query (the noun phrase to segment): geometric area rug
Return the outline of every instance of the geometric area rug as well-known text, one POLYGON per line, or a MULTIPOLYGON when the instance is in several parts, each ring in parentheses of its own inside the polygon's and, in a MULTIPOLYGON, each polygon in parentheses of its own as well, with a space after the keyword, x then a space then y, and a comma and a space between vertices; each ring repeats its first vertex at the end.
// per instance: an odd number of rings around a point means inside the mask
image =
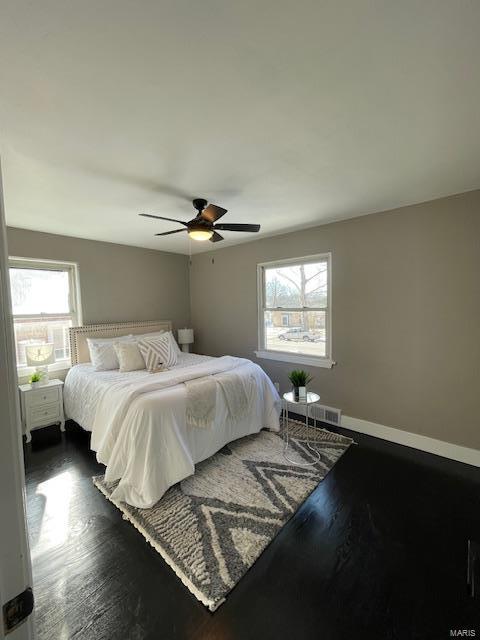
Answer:
MULTIPOLYGON (((320 461, 311 466, 304 467, 291 464, 284 458, 282 434, 265 431, 231 442, 213 456, 195 466, 195 474, 170 488, 152 508, 142 509, 112 500, 117 507, 163 558, 194 596, 213 612, 219 607, 233 588, 351 444, 353 440, 325 430, 310 428, 310 442, 319 453, 320 461)), ((305 443, 305 425, 291 420, 288 457, 298 462, 311 462, 314 458, 305 443)), ((103 475, 92 479, 98 489, 109 499, 115 484, 105 483, 103 475)))

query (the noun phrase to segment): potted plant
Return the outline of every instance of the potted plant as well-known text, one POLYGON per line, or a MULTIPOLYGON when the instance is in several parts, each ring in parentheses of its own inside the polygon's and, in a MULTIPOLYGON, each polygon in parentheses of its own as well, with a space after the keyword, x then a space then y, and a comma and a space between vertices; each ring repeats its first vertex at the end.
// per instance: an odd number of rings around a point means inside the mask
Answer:
POLYGON ((288 376, 291 383, 292 383, 294 400, 298 402, 300 399, 305 400, 306 398, 306 386, 310 383, 313 378, 306 371, 302 370, 292 370, 288 376))
POLYGON ((37 371, 36 370, 29 378, 29 382, 32 388, 35 388, 41 385, 41 381, 44 375, 43 372, 37 371))

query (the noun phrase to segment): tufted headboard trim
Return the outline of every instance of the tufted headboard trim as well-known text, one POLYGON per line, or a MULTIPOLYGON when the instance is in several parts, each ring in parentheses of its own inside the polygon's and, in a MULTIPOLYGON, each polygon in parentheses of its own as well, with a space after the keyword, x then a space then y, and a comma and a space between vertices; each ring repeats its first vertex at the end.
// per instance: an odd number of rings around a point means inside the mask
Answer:
POLYGON ((139 321, 89 325, 69 328, 69 334, 72 366, 77 364, 90 362, 90 356, 87 342, 87 338, 107 338, 118 337, 131 334, 140 334, 158 331, 162 330, 167 331, 171 331, 172 327, 171 321, 139 321))

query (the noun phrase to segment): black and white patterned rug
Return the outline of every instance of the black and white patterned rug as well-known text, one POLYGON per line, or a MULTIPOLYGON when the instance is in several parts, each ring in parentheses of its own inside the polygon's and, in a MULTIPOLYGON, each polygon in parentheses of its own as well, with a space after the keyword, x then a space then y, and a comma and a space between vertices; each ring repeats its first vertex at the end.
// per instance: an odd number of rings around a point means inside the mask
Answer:
MULTIPOLYGON (((308 468, 290 464, 283 455, 283 441, 280 434, 266 431, 232 442, 215 455, 196 466, 196 473, 170 489, 153 508, 141 509, 111 500, 159 553, 191 592, 212 611, 225 601, 226 596, 253 564, 279 531, 352 443, 351 439, 320 429, 310 429, 311 441, 321 460, 308 468)), ((299 462, 311 462, 314 458, 305 443, 305 425, 290 420, 289 458, 299 462)), ((107 485, 101 475, 92 480, 108 499, 115 485, 107 485)))

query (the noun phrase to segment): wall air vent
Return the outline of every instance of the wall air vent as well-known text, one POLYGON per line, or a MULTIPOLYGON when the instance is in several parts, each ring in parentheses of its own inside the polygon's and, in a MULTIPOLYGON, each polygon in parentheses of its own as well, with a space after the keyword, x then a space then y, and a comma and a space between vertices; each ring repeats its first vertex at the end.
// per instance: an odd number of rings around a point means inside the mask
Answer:
MULTIPOLYGON (((309 417, 327 423, 338 426, 341 426, 341 410, 339 409, 319 404, 314 404, 309 406, 309 417)), ((296 404, 294 406, 290 404, 289 412, 305 415, 305 406, 296 404)))
POLYGON ((341 413, 340 410, 334 409, 329 408, 325 407, 325 416, 324 421, 339 426, 340 424, 341 413))
POLYGON ((339 409, 325 406, 320 404, 316 404, 311 406, 309 412, 311 417, 333 425, 340 426, 341 422, 341 412, 339 409))

